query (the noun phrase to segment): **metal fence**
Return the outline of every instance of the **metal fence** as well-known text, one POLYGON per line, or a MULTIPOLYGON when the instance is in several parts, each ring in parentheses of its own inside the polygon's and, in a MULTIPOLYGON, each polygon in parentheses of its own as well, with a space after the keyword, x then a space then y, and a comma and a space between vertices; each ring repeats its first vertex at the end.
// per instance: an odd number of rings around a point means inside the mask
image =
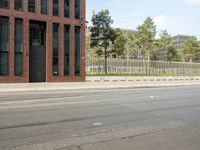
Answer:
MULTIPOLYGON (((158 61, 138 60, 112 59, 108 59, 107 64, 107 71, 108 75, 138 75, 159 76, 196 76, 200 75, 200 63, 196 63, 176 62, 158 61)), ((87 75, 105 75, 105 63, 104 59, 89 59, 88 58, 86 67, 87 75)))

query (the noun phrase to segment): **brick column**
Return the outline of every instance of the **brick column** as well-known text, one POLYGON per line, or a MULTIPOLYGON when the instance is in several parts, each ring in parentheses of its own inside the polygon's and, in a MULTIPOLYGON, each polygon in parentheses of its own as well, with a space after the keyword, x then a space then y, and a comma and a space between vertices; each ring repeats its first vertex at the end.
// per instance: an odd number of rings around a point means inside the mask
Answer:
POLYGON ((72 25, 70 28, 70 77, 74 77, 74 71, 75 67, 74 69, 75 65, 74 67, 75 61, 75 43, 74 45, 75 41, 75 26, 72 25))
POLYGON ((9 8, 10 10, 14 10, 15 9, 14 6, 14 0, 8 0, 9 2, 9 8))
POLYGON ((59 7, 60 5, 59 10, 59 15, 60 17, 64 17, 64 0, 60 0, 59 7))
POLYGON ((80 57, 81 61, 81 76, 85 81, 85 73, 86 75, 85 70, 86 61, 85 54, 86 49, 85 46, 85 41, 86 25, 86 12, 85 5, 86 7, 86 2, 87 1, 83 0, 81 2, 81 19, 82 17, 81 24, 81 59, 80 57))
POLYGON ((36 10, 35 9, 36 14, 41 14, 41 0, 36 0, 35 3, 35 8, 36 10))
POLYGON ((52 78, 52 22, 50 21, 48 21, 46 27, 46 81, 50 81, 52 78))
POLYGON ((60 45, 60 49, 59 60, 59 65, 60 63, 59 67, 60 65, 59 72, 59 77, 62 78, 64 77, 64 24, 60 24, 60 43, 59 41, 60 45))
POLYGON ((80 57, 81 65, 81 77, 84 77, 85 79, 85 67, 86 63, 85 52, 85 26, 82 26, 81 29, 81 59, 80 57))
POLYGON ((75 17, 75 0, 70 0, 70 19, 74 19, 75 17))
POLYGON ((26 14, 28 11, 28 0, 22 0, 23 4, 23 10, 26 14))
POLYGON ((52 5, 53 7, 53 2, 52 1, 54 0, 48 0, 48 16, 52 16, 53 10, 51 9, 53 9, 52 5))
MULTIPOLYGON (((59 78, 62 79, 63 79, 64 75, 64 24, 62 23, 60 23, 60 38, 59 38, 60 40, 59 45, 60 43, 59 49, 60 47, 59 52, 59 78)), ((60 5, 59 14, 60 17, 64 17, 64 0, 60 0, 60 4, 58 5, 60 5)))
POLYGON ((24 38, 23 43, 24 47, 23 52, 23 77, 24 77, 26 82, 29 82, 29 56, 30 52, 29 47, 29 33, 30 35, 29 30, 29 20, 28 18, 24 18, 23 23, 24 28, 23 35, 23 40, 24 38))

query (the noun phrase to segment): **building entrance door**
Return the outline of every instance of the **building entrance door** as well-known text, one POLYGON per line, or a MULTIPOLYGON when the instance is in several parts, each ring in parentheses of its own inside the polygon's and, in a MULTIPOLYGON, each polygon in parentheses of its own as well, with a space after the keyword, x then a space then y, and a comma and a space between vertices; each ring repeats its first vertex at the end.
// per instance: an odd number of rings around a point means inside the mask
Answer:
POLYGON ((32 82, 46 82, 46 47, 45 49, 46 43, 46 28, 45 24, 39 23, 34 23, 30 22, 30 42, 29 62, 29 81, 32 82))

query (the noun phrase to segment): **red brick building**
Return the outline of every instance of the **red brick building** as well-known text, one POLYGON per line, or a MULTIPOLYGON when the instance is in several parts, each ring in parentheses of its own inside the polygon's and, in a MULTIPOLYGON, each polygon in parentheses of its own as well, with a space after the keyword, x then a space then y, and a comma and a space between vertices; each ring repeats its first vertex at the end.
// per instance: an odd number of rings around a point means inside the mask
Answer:
POLYGON ((0 83, 11 82, 62 82, 85 81, 85 26, 85 0, 0 0, 0 83))

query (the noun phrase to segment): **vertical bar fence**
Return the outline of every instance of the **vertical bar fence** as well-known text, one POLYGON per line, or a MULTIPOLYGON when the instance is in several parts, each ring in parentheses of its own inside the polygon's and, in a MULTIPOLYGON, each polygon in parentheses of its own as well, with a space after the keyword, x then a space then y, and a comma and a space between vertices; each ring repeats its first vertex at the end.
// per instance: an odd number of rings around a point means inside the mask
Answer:
MULTIPOLYGON (((122 75, 133 76, 141 76, 139 75, 146 76, 199 76, 200 74, 200 63, 177 62, 159 61, 138 60, 132 59, 127 60, 125 59, 111 59, 109 58, 107 62, 107 75, 114 75, 118 76, 122 75)), ((105 64, 104 59, 98 58, 100 59, 88 59, 86 65, 86 69, 87 75, 105 75, 105 64)))

